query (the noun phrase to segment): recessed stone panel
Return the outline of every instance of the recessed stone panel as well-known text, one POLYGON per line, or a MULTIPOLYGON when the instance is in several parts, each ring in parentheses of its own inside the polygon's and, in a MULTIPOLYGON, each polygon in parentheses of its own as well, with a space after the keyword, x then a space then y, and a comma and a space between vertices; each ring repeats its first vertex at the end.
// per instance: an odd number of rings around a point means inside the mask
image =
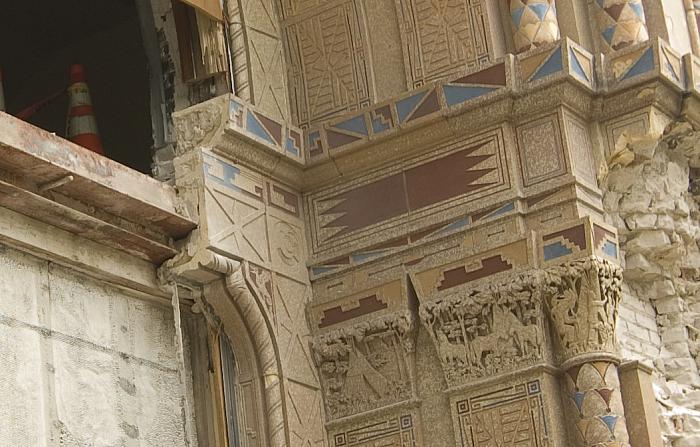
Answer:
POLYGON ((567 172, 557 116, 551 115, 520 126, 517 129, 519 152, 524 184, 527 187, 563 174, 567 172))

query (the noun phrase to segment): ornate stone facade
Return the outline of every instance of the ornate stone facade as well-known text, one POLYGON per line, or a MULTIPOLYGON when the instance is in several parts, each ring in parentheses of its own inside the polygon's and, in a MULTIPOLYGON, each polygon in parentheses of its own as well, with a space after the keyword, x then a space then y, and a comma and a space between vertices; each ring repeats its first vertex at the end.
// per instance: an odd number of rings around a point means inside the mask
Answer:
MULTIPOLYGON (((111 365, 119 440, 155 446, 154 430, 129 405, 141 405, 150 385, 138 382, 138 370, 154 374, 166 409, 183 413, 182 424, 169 415, 177 445, 304 447, 608 447, 649 446, 686 447, 700 441, 697 397, 700 392, 700 211, 697 204, 700 161, 700 55, 681 54, 700 45, 697 33, 680 36, 668 2, 633 0, 229 0, 224 3, 230 46, 231 93, 174 113, 177 143, 174 186, 157 183, 0 113, 0 207, 0 238, 47 259, 33 267, 1 251, 12 306, 0 300, 0 336, 19 339, 37 359, 5 343, 0 352, 15 372, 19 357, 36 366, 48 390, 39 402, 54 402, 54 375, 63 380, 82 365, 61 366, 54 342, 86 347, 99 362, 111 365), (177 343, 162 343, 170 352, 139 352, 141 335, 158 338, 166 329, 149 330, 149 321, 124 324, 130 315, 163 323, 155 309, 147 312, 115 291, 70 305, 71 293, 50 296, 54 261, 97 276, 131 295, 171 303, 177 343), (110 332, 96 332, 84 315, 109 315, 110 332), (45 228, 60 228, 73 250, 58 247, 45 228), (53 303, 61 310, 54 322, 45 320, 53 303), (176 391, 160 379, 175 377, 176 391), (87 329, 67 323, 84 318, 87 329), (108 311, 89 312, 99 301, 108 311), (20 294, 24 277, 32 290, 20 294)), ((76 420, 63 421, 61 404, 47 410, 48 436, 68 438, 76 420)), ((20 445, 22 428, 15 423, 8 445, 20 445)), ((1 385, 14 403, 21 393, 1 385)), ((686 17, 696 11, 684 2, 686 17)))

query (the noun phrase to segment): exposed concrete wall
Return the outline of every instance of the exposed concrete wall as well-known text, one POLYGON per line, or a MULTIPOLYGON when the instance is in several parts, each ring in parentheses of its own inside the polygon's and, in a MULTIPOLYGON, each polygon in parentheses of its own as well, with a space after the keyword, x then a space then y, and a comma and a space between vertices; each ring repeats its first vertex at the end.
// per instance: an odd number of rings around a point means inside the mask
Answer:
POLYGON ((0 388, 3 403, 0 407, 0 446, 23 446, 185 446, 183 394, 179 379, 172 312, 168 306, 133 296, 124 291, 67 268, 3 246, 0 252, 0 388))
POLYGON ((698 245, 700 226, 698 205, 689 191, 689 168, 697 164, 700 147, 697 136, 687 124, 672 124, 663 133, 652 131, 646 135, 622 135, 609 162, 611 169, 604 182, 606 211, 618 229, 626 263, 625 278, 627 289, 621 305, 618 335, 626 359, 642 359, 656 368, 655 390, 661 416, 661 424, 668 446, 681 447, 700 445, 700 383, 698 346, 700 323, 700 251, 698 245))

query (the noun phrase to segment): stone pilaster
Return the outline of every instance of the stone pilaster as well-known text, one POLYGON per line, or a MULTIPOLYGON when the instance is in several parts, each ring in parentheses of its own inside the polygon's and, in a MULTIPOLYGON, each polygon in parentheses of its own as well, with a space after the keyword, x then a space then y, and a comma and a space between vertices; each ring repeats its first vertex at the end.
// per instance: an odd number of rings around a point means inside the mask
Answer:
POLYGON ((509 0, 510 13, 511 17, 511 25, 516 52, 520 53, 547 43, 556 42, 560 37, 558 22, 555 4, 555 0, 509 0))
POLYGON ((593 6, 601 45, 600 50, 605 53, 618 50, 634 44, 644 42, 649 39, 644 9, 642 0, 593 0, 593 6))
POLYGON ((562 380, 563 399, 571 440, 576 447, 620 447, 629 446, 629 439, 626 426, 617 367, 619 362, 616 354, 615 329, 622 276, 621 268, 613 264, 593 257, 567 263, 547 270, 545 284, 546 299, 554 335, 556 356, 564 373, 562 380))

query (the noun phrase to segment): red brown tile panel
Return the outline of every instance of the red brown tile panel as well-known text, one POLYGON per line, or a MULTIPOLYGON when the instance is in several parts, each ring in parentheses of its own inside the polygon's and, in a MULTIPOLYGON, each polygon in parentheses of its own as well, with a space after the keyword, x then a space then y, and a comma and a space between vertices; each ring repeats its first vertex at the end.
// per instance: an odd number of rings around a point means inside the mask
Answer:
POLYGON ((478 84, 502 86, 506 86, 506 81, 505 64, 499 64, 484 70, 465 76, 454 81, 451 83, 472 84, 478 84))
POLYGON ((475 146, 449 155, 406 171, 406 183, 410 210, 415 210, 464 194, 483 188, 493 183, 486 183, 474 184, 477 180, 495 170, 496 168, 478 169, 473 168, 494 155, 485 155, 473 156, 469 155, 481 147, 475 146))
POLYGON ((497 255, 481 260, 482 268, 467 272, 465 266, 462 266, 442 272, 444 278, 438 286, 438 291, 445 290, 454 287, 498 273, 512 269, 512 265, 503 259, 501 255, 497 255))
POLYGON ((343 200, 321 214, 330 215, 341 213, 343 214, 325 225, 324 228, 335 227, 343 227, 343 229, 334 236, 342 235, 400 215, 408 212, 408 207, 405 199, 403 174, 397 174, 343 193, 329 200, 343 200))
POLYGON ((546 235, 543 238, 543 240, 550 240, 561 236, 570 242, 576 245, 579 249, 584 250, 587 248, 586 235, 584 223, 576 226, 571 228, 546 235))
POLYGON ((388 305, 377 298, 376 294, 365 298, 360 299, 358 302, 358 306, 343 312, 341 305, 324 311, 323 316, 318 327, 323 328, 337 324, 381 310, 387 309, 388 305))

